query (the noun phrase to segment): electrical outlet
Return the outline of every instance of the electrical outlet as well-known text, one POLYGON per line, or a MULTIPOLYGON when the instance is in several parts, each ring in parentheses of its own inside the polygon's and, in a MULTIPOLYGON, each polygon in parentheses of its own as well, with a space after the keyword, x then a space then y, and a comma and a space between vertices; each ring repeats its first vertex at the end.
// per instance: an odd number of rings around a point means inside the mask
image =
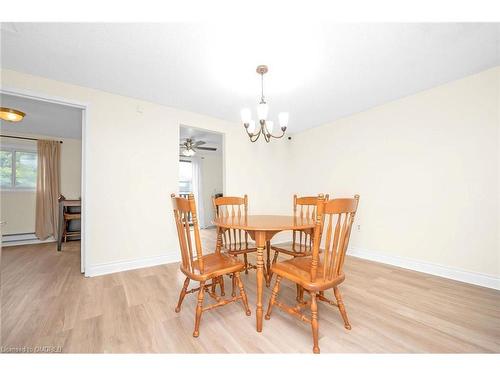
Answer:
POLYGON ((361 231, 361 226, 359 223, 357 226, 357 231, 361 231))

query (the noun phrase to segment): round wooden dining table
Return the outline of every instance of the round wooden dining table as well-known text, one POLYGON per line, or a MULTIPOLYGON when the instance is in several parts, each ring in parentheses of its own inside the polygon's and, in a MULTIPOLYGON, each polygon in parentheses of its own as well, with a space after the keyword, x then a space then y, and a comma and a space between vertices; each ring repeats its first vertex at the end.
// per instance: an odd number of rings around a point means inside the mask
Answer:
MULTIPOLYGON (((264 250, 268 242, 272 239, 274 235, 282 231, 293 230, 312 230, 315 225, 314 219, 304 217, 292 216, 268 215, 244 215, 240 216, 226 216, 213 219, 213 224, 222 229, 240 229, 246 231, 256 244, 257 250, 257 258, 256 265, 257 269, 256 276, 257 292, 256 315, 256 328, 258 332, 262 332, 263 314, 262 296, 263 292, 264 264, 264 250)), ((217 231, 219 236, 220 230, 217 231)), ((268 260, 268 268, 269 266, 269 258, 268 260)))

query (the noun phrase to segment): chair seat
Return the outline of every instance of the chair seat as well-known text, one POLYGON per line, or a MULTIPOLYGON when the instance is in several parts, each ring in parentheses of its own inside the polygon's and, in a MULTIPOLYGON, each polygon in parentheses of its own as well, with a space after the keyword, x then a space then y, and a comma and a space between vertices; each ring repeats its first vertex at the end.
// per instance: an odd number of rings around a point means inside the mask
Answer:
POLYGON ((223 253, 213 253, 202 256, 203 264, 203 274, 200 270, 199 265, 199 261, 195 260, 193 263, 193 268, 196 273, 191 273, 183 271, 186 275, 194 280, 203 281, 219 276, 235 272, 241 272, 245 267, 243 262, 241 262, 235 257, 230 256, 223 253))
POLYGON ((299 257, 276 263, 271 267, 271 271, 284 278, 288 279, 310 291, 320 291, 329 289, 341 283, 345 278, 344 273, 334 279, 325 279, 323 273, 323 263, 319 262, 317 270, 316 280, 312 283, 310 274, 312 258, 310 255, 306 257, 299 257))

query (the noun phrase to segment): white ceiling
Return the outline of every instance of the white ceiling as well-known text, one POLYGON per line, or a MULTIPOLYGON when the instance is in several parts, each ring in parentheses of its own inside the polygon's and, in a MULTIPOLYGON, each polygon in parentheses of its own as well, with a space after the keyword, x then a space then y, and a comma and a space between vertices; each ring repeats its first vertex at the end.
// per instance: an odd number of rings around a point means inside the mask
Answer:
POLYGON ((77 108, 41 101, 9 95, 4 94, 0 94, 0 100, 1 106, 17 109, 27 114, 22 121, 14 123, 6 121, 0 120, 0 131, 35 135, 45 135, 51 137, 81 139, 82 110, 77 108))
POLYGON ((306 24, 184 24, 105 24, 3 23, 2 28, 2 63, 3 67, 193 111, 233 121, 239 121, 239 110, 245 106, 256 107, 261 85, 254 68, 259 64, 269 64, 270 71, 265 77, 266 95, 271 110, 270 115, 275 121, 279 111, 290 111, 290 133, 333 121, 338 118, 460 78, 500 64, 499 24, 306 24))

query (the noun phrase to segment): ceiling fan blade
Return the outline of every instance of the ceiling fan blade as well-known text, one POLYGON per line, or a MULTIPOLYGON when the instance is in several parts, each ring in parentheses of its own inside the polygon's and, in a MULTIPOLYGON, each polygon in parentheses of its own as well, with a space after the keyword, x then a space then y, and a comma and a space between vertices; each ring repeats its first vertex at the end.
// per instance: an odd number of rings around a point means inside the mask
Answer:
POLYGON ((215 151, 217 150, 217 148, 209 147, 195 147, 200 150, 215 151))
POLYGON ((194 144, 195 147, 201 146, 202 145, 207 143, 204 141, 196 141, 194 144))

